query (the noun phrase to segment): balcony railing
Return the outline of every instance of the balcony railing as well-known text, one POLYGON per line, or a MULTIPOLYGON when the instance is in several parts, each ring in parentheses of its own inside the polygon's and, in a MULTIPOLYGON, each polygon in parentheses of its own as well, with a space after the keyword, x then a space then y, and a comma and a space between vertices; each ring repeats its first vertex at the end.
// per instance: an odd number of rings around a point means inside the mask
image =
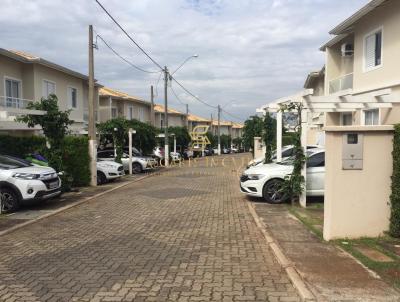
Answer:
POLYGON ((353 87, 353 73, 351 73, 330 81, 329 84, 329 93, 332 94, 348 89, 352 89, 353 87))
POLYGON ((28 109, 28 104, 33 102, 33 100, 3 96, 0 96, 0 111, 6 112, 9 115, 27 114, 42 115, 45 113, 44 111, 32 109, 28 109))

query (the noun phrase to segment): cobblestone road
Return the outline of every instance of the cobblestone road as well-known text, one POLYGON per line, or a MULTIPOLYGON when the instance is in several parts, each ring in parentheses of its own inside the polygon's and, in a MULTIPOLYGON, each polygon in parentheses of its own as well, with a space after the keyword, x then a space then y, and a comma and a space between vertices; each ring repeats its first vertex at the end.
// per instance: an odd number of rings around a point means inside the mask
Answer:
POLYGON ((244 197, 238 192, 238 178, 232 160, 240 161, 241 156, 230 156, 225 161, 226 167, 220 167, 221 158, 215 160, 220 163, 212 168, 203 161, 196 167, 174 168, 170 172, 143 180, 106 195, 93 201, 0 238, 0 301, 299 301, 298 297, 287 276, 277 263, 252 219, 244 197))

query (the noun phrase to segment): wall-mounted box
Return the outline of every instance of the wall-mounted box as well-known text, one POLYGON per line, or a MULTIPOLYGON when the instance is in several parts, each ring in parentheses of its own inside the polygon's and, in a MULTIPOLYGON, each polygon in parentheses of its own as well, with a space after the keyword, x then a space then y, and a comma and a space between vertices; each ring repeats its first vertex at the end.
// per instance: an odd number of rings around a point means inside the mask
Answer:
POLYGON ((357 133, 347 133, 343 134, 342 149, 342 170, 363 170, 363 134, 357 133))

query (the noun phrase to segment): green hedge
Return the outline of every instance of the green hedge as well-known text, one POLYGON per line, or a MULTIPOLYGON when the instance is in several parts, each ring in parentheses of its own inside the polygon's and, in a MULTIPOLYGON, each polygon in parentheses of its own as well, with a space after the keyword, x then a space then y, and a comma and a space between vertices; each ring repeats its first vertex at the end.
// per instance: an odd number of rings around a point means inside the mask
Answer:
POLYGON ((42 152, 46 145, 46 141, 44 137, 35 136, 25 137, 16 137, 5 135, 0 135, 0 154, 10 155, 24 158, 26 155, 35 151, 39 151, 42 152))
MULTIPOLYGON (((90 157, 88 147, 88 137, 83 137, 67 136, 64 140, 63 145, 63 149, 61 153, 63 168, 69 179, 70 185, 75 186, 87 186, 90 182, 90 157)), ((42 154, 48 159, 52 157, 49 150, 46 147, 46 142, 44 137, 35 136, 27 137, 16 137, 4 135, 0 135, 0 154, 5 154, 25 158, 27 155, 36 151, 42 154)))
POLYGON ((288 145, 292 145, 294 144, 294 140, 293 135, 283 135, 282 138, 282 145, 284 146, 288 145))
POLYGON ((391 206, 390 229, 390 233, 392 236, 400 238, 400 124, 395 125, 395 129, 393 143, 393 153, 392 151, 393 159, 393 166, 392 183, 391 188, 392 192, 390 198, 391 206))

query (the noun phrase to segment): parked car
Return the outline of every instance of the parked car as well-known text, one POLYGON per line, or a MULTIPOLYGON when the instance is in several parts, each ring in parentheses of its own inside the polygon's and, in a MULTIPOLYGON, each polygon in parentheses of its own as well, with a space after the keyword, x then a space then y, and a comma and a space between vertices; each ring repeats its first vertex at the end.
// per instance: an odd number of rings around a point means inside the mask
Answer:
MULTIPOLYGON (((240 188, 241 192, 251 196, 264 198, 268 203, 281 203, 286 201, 288 197, 281 190, 285 177, 291 174, 293 170, 293 162, 294 158, 291 157, 279 163, 272 163, 249 168, 250 169, 245 170, 240 179, 240 188)), ((324 196, 325 160, 325 149, 316 148, 315 149, 311 149, 306 153, 307 159, 306 163, 307 167, 306 188, 306 194, 310 196, 324 196)))
POLYGON ((239 153, 239 149, 235 147, 232 147, 231 149, 231 153, 239 153))
POLYGON ((230 154, 231 152, 230 148, 223 148, 222 150, 222 154, 230 154))
POLYGON ((177 152, 170 152, 170 160, 173 162, 180 162, 182 160, 181 155, 177 152))
POLYGON ((58 175, 54 169, 50 167, 42 167, 36 166, 23 160, 17 160, 12 158, 12 157, 0 155, 0 191, 2 202, 2 210, 6 212, 11 212, 17 210, 22 204, 27 203, 38 202, 58 196, 61 194, 61 181, 58 175))
POLYGON ((213 151, 214 154, 218 155, 218 148, 214 148, 213 151))
MULTIPOLYGON (((133 156, 132 157, 132 170, 134 174, 140 173, 145 170, 148 170, 153 169, 158 165, 157 160, 151 157, 139 156, 141 157, 133 156)), ((107 150, 103 151, 98 151, 97 156, 97 158, 101 161, 115 161, 115 151, 113 150, 107 150)), ((124 152, 121 159, 123 167, 125 171, 129 171, 129 156, 128 154, 124 152)))
POLYGON ((204 152, 206 156, 212 156, 214 153, 214 151, 212 147, 209 147, 205 148, 204 152))
MULTIPOLYGON (((293 145, 287 145, 282 148, 282 161, 292 156, 293 155, 294 147, 293 145)), ((265 156, 263 156, 252 160, 248 163, 247 168, 254 166, 262 165, 263 164, 265 160, 265 156)), ((307 150, 318 148, 321 148, 321 146, 315 145, 308 145, 307 148, 307 150)), ((276 150, 275 150, 272 157, 272 161, 275 162, 276 162, 277 159, 276 150)))
POLYGON ((194 152, 192 150, 186 149, 183 152, 183 158, 186 160, 190 159, 188 158, 193 158, 194 156, 194 152))
POLYGON ((122 164, 117 163, 113 161, 99 161, 98 159, 97 164, 97 184, 100 185, 112 180, 116 179, 124 175, 124 169, 122 164))

